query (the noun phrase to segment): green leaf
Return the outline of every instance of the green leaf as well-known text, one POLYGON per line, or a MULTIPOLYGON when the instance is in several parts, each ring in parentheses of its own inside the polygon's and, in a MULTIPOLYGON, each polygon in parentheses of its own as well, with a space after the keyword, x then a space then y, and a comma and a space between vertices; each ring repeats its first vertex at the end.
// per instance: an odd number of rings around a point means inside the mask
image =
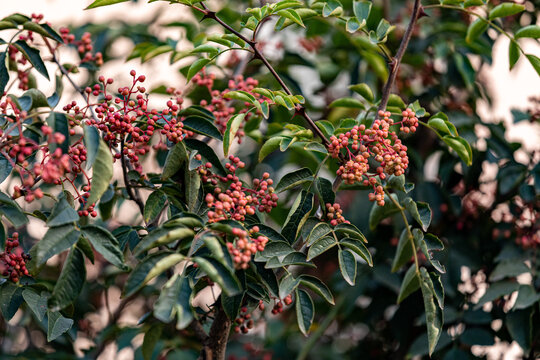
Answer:
POLYGON ((223 139, 221 132, 217 128, 212 121, 205 117, 197 116, 187 116, 182 122, 185 129, 192 131, 196 133, 200 134, 222 141, 223 139))
POLYGON ((488 22, 484 19, 482 18, 478 18, 470 24, 467 30, 466 38, 466 42, 470 44, 480 37, 488 28, 489 26, 488 22))
POLYGON ((440 239, 436 236, 432 234, 427 233, 425 236, 415 229, 413 232, 417 246, 421 249, 425 256, 435 269, 441 273, 445 273, 446 271, 445 267, 437 260, 433 259, 433 251, 440 251, 444 249, 444 245, 440 239))
POLYGON ((520 285, 518 291, 518 296, 512 310, 518 310, 525 309, 533 305, 540 300, 540 294, 536 292, 534 287, 530 285, 520 285))
POLYGON ((279 286, 279 298, 283 299, 284 298, 295 290, 300 283, 300 278, 295 278, 291 275, 293 274, 289 274, 287 275, 281 279, 279 286))
POLYGON ((400 303, 410 295, 420 288, 419 276, 417 276, 415 264, 412 264, 405 274, 400 290, 397 301, 398 305, 400 303))
POLYGON ((289 189, 304 183, 309 182, 313 180, 313 176, 311 170, 307 168, 301 168, 301 169, 288 173, 284 176, 280 180, 275 189, 278 193, 289 189))
POLYGON ((96 251, 100 253, 105 259, 115 266, 126 271, 127 267, 125 264, 123 253, 117 240, 109 231, 102 227, 94 225, 89 225, 82 228, 82 233, 85 238, 88 239, 96 251))
POLYGON ((536 71, 539 76, 540 76, 540 58, 534 55, 530 54, 526 54, 526 56, 530 63, 536 71))
POLYGON ((322 12, 323 17, 335 16, 339 16, 342 14, 343 10, 342 5, 339 1, 335 0, 329 0, 324 4, 322 12))
POLYGON ((516 32, 514 37, 515 39, 524 38, 530 38, 539 39, 540 37, 540 26, 536 25, 529 25, 520 29, 516 32))
POLYGON ((92 9, 98 7, 111 5, 124 2, 131 1, 129 0, 95 0, 95 1, 85 8, 85 10, 92 9))
POLYGON ((353 33, 357 31, 361 28, 361 25, 357 18, 353 17, 352 17, 348 19, 347 20, 346 25, 346 29, 349 33, 353 33))
MULTIPOLYGON (((376 228, 380 221, 400 211, 395 205, 388 197, 388 195, 384 195, 385 206, 380 206, 374 203, 370 212, 369 219, 369 226, 372 231, 376 228)), ((396 194, 391 194, 392 198, 393 198, 398 202, 398 198, 396 194)))
POLYGON ((354 254, 348 249, 343 250, 339 248, 338 253, 339 267, 342 275, 346 282, 353 286, 355 282, 357 271, 357 263, 354 254))
POLYGON ((188 82, 204 67, 209 63, 211 62, 211 59, 205 58, 200 58, 193 62, 189 68, 187 73, 186 80, 188 82))
POLYGON ((176 313, 177 317, 177 329, 181 330, 188 326, 191 322, 193 318, 193 314, 190 301, 192 290, 189 284, 188 278, 174 275, 164 286, 154 307, 154 315, 157 319, 166 323, 170 322, 176 313))
POLYGON ((46 313, 47 309, 47 304, 49 296, 44 292, 41 294, 36 293, 34 290, 29 289, 25 289, 22 293, 23 298, 38 320, 42 321, 46 313))
POLYGON ((420 285, 422 292, 426 317, 426 323, 428 336, 429 350, 429 355, 431 356, 440 337, 442 332, 443 320, 443 314, 436 304, 436 295, 433 283, 430 276, 425 268, 420 268, 420 285))
POLYGON ((86 167, 88 169, 92 167, 94 163, 99 151, 100 141, 100 136, 99 132, 95 126, 84 125, 84 145, 87 150, 87 154, 86 167))
POLYGON ((394 94, 390 94, 387 106, 394 107, 402 109, 405 109, 406 105, 404 101, 398 95, 394 94))
POLYGON ((364 83, 363 83, 358 84, 349 86, 349 89, 357 93, 361 96, 366 100, 371 103, 374 101, 374 97, 373 93, 371 89, 368 85, 364 83))
POLYGON ((299 14, 293 9, 284 9, 286 10, 281 10, 277 12, 277 16, 278 15, 285 18, 290 20, 299 25, 302 27, 306 27, 305 26, 299 14))
MULTIPOLYGON (((414 255, 413 250, 411 243, 412 239, 407 228, 405 228, 402 232, 400 236, 396 251, 392 264, 392 272, 399 270, 402 266, 409 262, 412 256, 414 255)), ((423 238, 423 234, 420 232, 415 234, 422 238, 423 238)))
POLYGON ((432 214, 431 210, 428 203, 423 202, 415 202, 409 196, 403 200, 403 204, 407 210, 417 222, 421 225, 423 230, 426 232, 431 222, 432 214))
POLYGON ((329 303, 333 305, 335 304, 333 295, 327 286, 321 280, 316 277, 304 274, 303 274, 298 277, 299 281, 300 279, 300 284, 307 287, 325 299, 329 303))
POLYGON ((367 22, 371 9, 372 5, 372 1, 354 1, 353 4, 353 10, 354 14, 360 23, 360 24, 364 24, 367 22))
POLYGON ((0 214, 4 215, 8 221, 9 221, 17 228, 18 228, 28 223, 28 218, 19 205, 12 198, 1 192, 0 193, 0 214))
POLYGON ((352 108, 365 109, 365 107, 363 103, 356 99, 352 98, 341 98, 332 102, 329 106, 330 108, 339 107, 352 108))
POLYGON ((40 51, 36 49, 31 47, 25 42, 21 40, 19 40, 12 44, 12 45, 16 47, 30 62, 38 72, 42 74, 48 80, 50 80, 49 74, 43 61, 40 55, 40 51))
POLYGON ((313 207, 313 193, 303 190, 297 197, 291 208, 281 232, 284 237, 292 244, 295 240, 300 230, 307 219, 313 207))
POLYGON ((529 353, 531 348, 533 336, 533 322, 534 308, 528 308, 530 309, 519 310, 511 312, 506 315, 506 327, 511 336, 511 338, 515 340, 524 351, 525 353, 529 353))
POLYGON ((228 157, 228 152, 233 142, 237 132, 245 118, 245 113, 241 113, 243 114, 238 114, 234 115, 229 119, 223 140, 223 145, 224 155, 228 157))
POLYGON ((157 219, 157 218, 161 213, 166 204, 167 200, 167 196, 161 191, 155 191, 150 194, 144 206, 144 220, 147 224, 152 222, 157 219))
POLYGON ((100 139, 100 142, 96 158, 92 168, 92 175, 90 196, 87 201, 87 206, 97 202, 108 188, 113 176, 113 159, 110 150, 104 141, 100 139))
POLYGON ((62 193, 60 198, 53 208, 51 214, 47 219, 46 226, 52 227, 69 224, 78 221, 79 219, 78 213, 72 208, 65 197, 62 193))
POLYGON ((232 271, 216 260, 211 258, 196 257, 192 260, 198 264, 199 268, 207 274, 210 279, 220 285, 225 294, 229 296, 233 296, 238 294, 242 292, 241 284, 237 278, 232 271))
POLYGON ((148 274, 155 266, 159 261, 170 255, 170 253, 166 252, 157 252, 159 253, 154 253, 148 256, 139 263, 133 270, 129 276, 126 282, 123 292, 123 297, 128 297, 134 294, 146 284, 144 281, 148 274))
POLYGON ((74 320, 66 318, 59 313, 55 311, 55 312, 48 310, 47 313, 48 320, 47 341, 50 342, 54 341, 56 339, 71 328, 74 322, 74 320))
POLYGON ((366 238, 362 233, 355 225, 347 223, 342 223, 337 225, 334 229, 335 231, 339 233, 344 234, 357 240, 360 240, 367 244, 367 240, 366 238))
POLYGON ((324 222, 321 222, 314 226, 306 240, 306 246, 310 246, 317 241, 333 231, 329 224, 328 224, 324 222))
POLYGON ((263 251, 255 253, 255 260, 257 261, 262 260, 266 260, 276 256, 285 256, 295 251, 288 242, 282 241, 272 241, 267 243, 263 251))
POLYGON ((308 333, 313 321, 314 317, 314 305, 312 299, 306 291, 300 289, 296 289, 295 293, 296 297, 296 302, 295 306, 298 323, 300 330, 306 337, 308 333))
POLYGON ((23 288, 8 281, 0 285, 0 309, 5 320, 6 321, 11 320, 23 302, 23 288))
POLYGON ((524 273, 530 273, 531 269, 521 261, 511 260, 507 260, 499 263, 497 265, 491 274, 490 273, 489 279, 491 282, 495 282, 501 280, 505 278, 511 278, 516 277, 524 273))
POLYGON ((258 161, 261 162, 267 156, 271 153, 278 149, 279 149, 281 141, 282 141, 283 137, 279 136, 276 136, 269 139, 264 143, 259 152, 258 161))
POLYGON ((509 45, 509 67, 511 71, 519 59, 521 54, 521 52, 519 49, 518 45, 514 42, 511 41, 509 45))
POLYGON ((324 237, 313 243, 310 247, 307 254, 307 261, 309 261, 325 252, 337 244, 336 240, 332 237, 327 236, 329 237, 324 237))
POLYGON ((5 87, 9 81, 9 73, 6 64, 7 51, 3 51, 5 52, 0 53, 0 94, 2 94, 3 95, 5 87))
POLYGON ((137 256, 150 249, 156 247, 160 245, 166 245, 178 240, 180 240, 194 236, 194 231, 188 228, 184 227, 177 227, 179 228, 167 229, 157 229, 151 232, 145 237, 141 240, 133 250, 134 255, 137 256))
MULTIPOLYGON (((26 111, 42 107, 49 107, 48 101, 46 96, 40 90, 36 89, 28 89, 22 96, 17 99, 22 109, 26 111)), ((66 135, 67 131, 63 131, 67 126, 67 119, 63 113, 51 113, 47 120, 54 131, 60 132, 66 135), (56 116, 62 120, 62 125, 56 128, 54 120, 56 116), (54 119, 50 122, 50 118, 54 119), (66 119, 65 122, 62 117, 66 119)), ((65 138, 68 139, 68 137, 65 138)))
POLYGON ((464 139, 460 137, 455 137, 448 135, 443 136, 443 140, 448 146, 454 150, 465 163, 468 166, 472 165, 472 150, 469 143, 464 139))
POLYGON ((62 271, 54 287, 49 304, 52 308, 53 311, 58 311, 66 307, 75 301, 81 291, 86 279, 86 270, 84 258, 82 251, 75 247, 71 249, 71 250, 63 266, 62 271))
POLYGON ((76 245, 90 261, 93 265, 95 260, 94 251, 89 241, 84 237, 80 237, 76 245))
POLYGON ((489 20, 492 20, 497 18, 511 16, 519 13, 525 10, 525 6, 519 4, 513 3, 503 3, 493 8, 489 13, 489 20))
POLYGON ((203 142, 195 139, 186 139, 183 141, 187 147, 198 152, 206 161, 210 162, 213 166, 212 170, 222 176, 226 176, 226 172, 218 157, 215 153, 213 149, 203 142))
POLYGON ((237 318, 241 307, 244 294, 241 294, 230 297, 225 294, 221 294, 220 299, 221 297, 221 302, 224 310, 228 318, 233 321, 237 318))
POLYGON ((42 265, 50 258, 68 249, 77 242, 80 232, 71 224, 50 228, 41 240, 35 244, 31 251, 33 258, 35 258, 36 266, 38 267, 42 265))
POLYGON ((478 309, 482 307, 486 303, 493 301, 503 296, 508 295, 519 289, 519 283, 511 281, 499 281, 501 282, 492 283, 484 294, 479 300, 477 304, 475 305, 474 309, 478 309))
POLYGON ((351 250, 358 255, 363 258, 370 267, 374 266, 373 265, 372 257, 370 253, 362 241, 356 239, 350 238, 347 238, 340 240, 339 244, 351 250))
POLYGON ((154 349, 157 343, 160 339, 163 328, 163 324, 158 323, 153 325, 146 331, 141 348, 142 355, 144 360, 151 360, 154 349))
POLYGON ((162 179, 167 180, 179 171, 183 164, 188 161, 188 155, 185 146, 183 142, 179 142, 168 152, 162 172, 162 179))
POLYGON ((294 252, 287 255, 281 260, 277 257, 273 257, 269 259, 265 266, 266 269, 278 268, 289 265, 299 265, 309 267, 317 267, 312 263, 306 262, 306 255, 301 252, 294 252))

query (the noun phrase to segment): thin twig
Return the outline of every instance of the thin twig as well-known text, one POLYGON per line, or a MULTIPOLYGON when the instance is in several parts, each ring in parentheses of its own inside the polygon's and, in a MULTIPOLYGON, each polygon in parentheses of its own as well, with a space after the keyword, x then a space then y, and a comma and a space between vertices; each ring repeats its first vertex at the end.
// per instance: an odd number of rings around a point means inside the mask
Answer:
MULTIPOLYGON (((203 19, 208 18, 212 19, 218 23, 227 30, 248 44, 253 50, 254 54, 254 58, 261 60, 265 66, 287 94, 290 95, 294 95, 262 53, 257 47, 257 42, 246 37, 219 18, 215 12, 209 10, 204 3, 201 3, 202 9, 194 7, 204 14, 203 19)), ((321 140, 325 146, 329 146, 330 142, 306 112, 306 108, 298 103, 295 108, 296 114, 304 118, 310 128, 321 140)))
POLYGON ((383 92, 380 104, 378 108, 379 111, 384 110, 387 105, 391 90, 396 79, 399 68, 404 54, 407 48, 409 42, 412 35, 413 30, 416 23, 421 10, 421 0, 415 0, 411 19, 408 26, 402 39, 398 50, 395 57, 391 60, 389 64, 390 68, 390 73, 387 81, 383 89, 383 92))

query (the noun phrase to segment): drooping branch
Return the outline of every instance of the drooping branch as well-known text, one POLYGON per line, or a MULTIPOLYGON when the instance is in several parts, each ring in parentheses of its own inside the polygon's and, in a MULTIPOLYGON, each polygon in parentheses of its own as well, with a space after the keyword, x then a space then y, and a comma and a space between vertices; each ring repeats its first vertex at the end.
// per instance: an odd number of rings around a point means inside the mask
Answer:
POLYGON ((410 41, 414 27, 422 11, 421 0, 415 0, 413 9, 411 19, 405 32, 395 57, 391 60, 389 64, 390 68, 390 73, 386 83, 385 84, 383 90, 381 101, 378 108, 378 111, 385 110, 387 105, 391 90, 396 79, 399 68, 403 57, 410 41))

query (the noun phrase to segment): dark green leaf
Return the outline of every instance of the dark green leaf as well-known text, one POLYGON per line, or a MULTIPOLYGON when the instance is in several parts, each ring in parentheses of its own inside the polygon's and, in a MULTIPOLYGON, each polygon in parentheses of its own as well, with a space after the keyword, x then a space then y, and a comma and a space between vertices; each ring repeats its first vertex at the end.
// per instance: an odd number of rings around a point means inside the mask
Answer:
POLYGON ((18 228, 24 225, 29 221, 26 215, 18 204, 12 199, 4 193, 0 192, 0 214, 3 214, 6 218, 9 221, 17 228, 18 228))
POLYGON ((12 44, 27 58, 37 71, 41 73, 45 77, 50 80, 46 67, 40 55, 40 51, 36 49, 31 47, 25 42, 21 40, 19 40, 12 44))
POLYGON ((113 159, 110 150, 104 141, 100 139, 100 141, 96 158, 92 168, 92 175, 90 196, 87 200, 87 204, 90 205, 98 201, 108 188, 113 176, 113 159))
POLYGON ((144 206, 144 221, 147 223, 152 223, 161 213, 166 204, 167 200, 167 196, 161 191, 155 191, 150 194, 144 206))
POLYGON ((495 282, 501 280, 505 278, 509 278, 516 277, 524 273, 530 273, 531 269, 521 261, 510 260, 506 260, 499 263, 495 268, 491 274, 490 273, 489 279, 491 282, 495 282))
POLYGON ((127 267, 124 262, 124 256, 117 239, 107 230, 99 226, 89 225, 82 228, 83 236, 88 239, 97 252, 99 252, 105 259, 118 268, 125 270, 127 267))
POLYGON ((432 215, 431 210, 428 203, 422 202, 414 202, 409 196, 403 200, 403 204, 408 211, 417 222, 421 225, 423 230, 426 232, 430 224, 432 215))
POLYGON ((45 315, 47 310, 48 294, 44 292, 41 294, 36 293, 34 290, 29 289, 25 289, 22 293, 24 300, 32 311, 38 320, 42 321, 45 315))
POLYGON ((65 196, 61 196, 58 201, 53 208, 51 214, 47 220, 47 226, 52 227, 69 224, 78 221, 79 219, 78 213, 72 208, 66 199, 65 196))
POLYGON ((352 108, 365 109, 365 107, 363 103, 356 99, 352 98, 341 98, 332 102, 329 106, 330 108, 339 107, 352 108))
POLYGON ((144 360, 151 360, 154 349, 157 343, 160 339, 163 328, 163 325, 159 323, 153 325, 146 331, 141 348, 142 354, 144 360))
POLYGON ((519 59, 521 54, 521 53, 518 47, 515 42, 510 42, 509 47, 509 63, 510 69, 511 71, 519 59))
POLYGON ((148 256, 135 267, 128 278, 125 286, 123 292, 123 297, 130 296, 135 293, 146 284, 145 280, 148 274, 156 265, 159 261, 165 258, 171 254, 167 252, 157 252, 159 253, 154 253, 148 256))
POLYGON ((436 296, 434 286, 430 276, 425 268, 420 268, 420 285, 422 292, 426 317, 426 323, 428 336, 429 350, 429 355, 431 356, 440 337, 442 332, 443 320, 443 314, 436 304, 436 296))
POLYGON ((227 295, 232 296, 236 295, 242 292, 241 286, 239 281, 232 271, 214 259, 210 258, 195 257, 193 260, 208 276, 211 280, 219 284, 222 289, 227 295))
POLYGON ((3 51, 5 52, 0 53, 0 94, 3 95, 5 87, 9 81, 9 73, 6 64, 7 51, 3 51))
POLYGON ((74 322, 72 319, 68 319, 63 316, 58 312, 54 312, 49 310, 47 313, 48 320, 47 341, 52 342, 64 333, 68 331, 72 326, 74 322))
POLYGON ((275 189, 276 192, 281 192, 299 185, 313 180, 313 176, 311 170, 307 168, 301 168, 301 169, 288 173, 284 176, 280 180, 275 189))
POLYGON ((86 270, 83 253, 75 246, 70 252, 63 266, 62 271, 57 281, 53 290, 51 299, 48 301, 53 311, 57 311, 66 307, 75 301, 81 291, 86 279, 86 270))
MULTIPOLYGON (((376 228, 380 221, 400 211, 391 200, 390 200, 386 194, 384 198, 385 204, 384 206, 380 206, 375 203, 373 205, 369 217, 369 226, 372 231, 376 228)), ((396 194, 391 194, 392 198, 394 198, 397 202, 398 198, 396 194)))
POLYGON ((526 56, 530 63, 533 67, 539 76, 540 76, 540 58, 534 55, 530 54, 526 54, 526 56))
POLYGON ((42 239, 35 244, 31 251, 37 267, 42 265, 50 258, 68 249, 77 242, 80 232, 71 224, 50 228, 42 239))
POLYGON ((400 290, 397 301, 398 305, 400 303, 410 295, 420 288, 419 277, 416 272, 416 267, 413 263, 410 267, 405 274, 400 290))
POLYGON ((308 275, 303 274, 299 276, 300 284, 309 288, 318 294, 326 300, 330 304, 334 305, 334 298, 332 294, 326 285, 321 280, 316 277, 308 275))
POLYGON ((519 345, 524 351, 526 354, 530 351, 532 343, 533 324, 532 319, 533 321, 534 308, 528 308, 530 309, 519 310, 511 312, 506 315, 506 326, 511 336, 519 345))
POLYGON ((335 200, 335 194, 333 190, 333 185, 331 181, 325 178, 319 177, 315 180, 315 186, 320 199, 325 204, 334 204, 335 200))
POLYGON ((188 70, 187 76, 186 77, 186 81, 188 82, 204 67, 212 60, 210 59, 204 58, 200 58, 192 63, 188 70))
POLYGON ((307 255, 307 259, 305 260, 309 261, 320 255, 331 248, 337 244, 335 238, 328 236, 320 239, 312 244, 309 249, 307 255))
POLYGON ((474 309, 478 309, 487 303, 495 300, 503 296, 508 295, 519 289, 519 283, 514 282, 510 281, 502 281, 491 284, 487 290, 484 294, 479 300, 474 309))
POLYGON ((226 176, 226 172, 224 168, 219 159, 215 153, 213 149, 203 142, 195 139, 185 139, 184 142, 186 146, 192 150, 196 150, 206 161, 210 162, 213 166, 212 171, 217 173, 222 176, 226 176))
POLYGON ((298 196, 292 206, 284 225, 281 233, 291 244, 295 241, 298 234, 303 225, 307 219, 313 207, 313 193, 303 190, 298 196))
POLYGON ((99 132, 96 127, 87 125, 84 128, 84 143, 87 153, 86 168, 88 169, 92 167, 98 154, 100 143, 100 137, 99 132))
POLYGON ((7 281, 0 285, 0 309, 2 313, 3 318, 7 321, 11 320, 23 302, 23 288, 9 281, 7 281))
POLYGON ((484 19, 482 18, 478 18, 470 24, 467 30, 466 38, 466 42, 468 43, 472 43, 473 42, 485 32, 489 26, 488 22, 484 19))
POLYGON ((313 302, 311 298, 308 293, 300 289, 296 289, 295 293, 296 295, 296 313, 299 327, 302 332, 306 337, 308 333, 314 318, 314 307, 313 302))
POLYGON ((364 259, 368 265, 372 267, 373 265, 372 257, 370 253, 362 241, 356 239, 350 238, 347 238, 340 240, 339 244, 351 250, 358 255, 364 259))
POLYGON ((540 37, 540 26, 536 25, 528 25, 518 30, 515 34, 515 39, 524 38, 530 38, 539 39, 540 37))
POLYGON ((540 294, 536 292, 534 287, 530 285, 520 285, 518 291, 518 296, 512 310, 519 310, 527 308, 531 306, 536 302, 540 301, 540 294))
MULTIPOLYGON (((411 238, 411 234, 406 227, 402 232, 400 236, 396 251, 392 264, 392 272, 399 270, 402 266, 409 262, 414 254, 413 249, 411 243, 414 239, 411 238)), ((418 229, 414 229, 418 231, 416 235, 423 238, 423 234, 418 229)))
POLYGON ((238 317, 239 312, 242 305, 242 300, 245 295, 241 294, 230 297, 223 293, 220 298, 221 298, 221 302, 224 310, 228 318, 233 321, 238 317))
POLYGON ((189 116, 183 120, 183 124, 186 129, 194 132, 200 134, 216 139, 220 141, 224 139, 223 138, 220 132, 213 122, 205 117, 197 116, 189 116))
POLYGON ((466 165, 470 166, 472 163, 472 151, 469 143, 464 139, 460 137, 456 137, 448 135, 443 136, 443 141, 458 154, 459 157, 464 161, 466 165))
POLYGON ((343 277, 351 286, 355 284, 355 282, 357 271, 357 263, 354 254, 348 249, 343 250, 341 248, 338 252, 339 265, 341 273, 343 277))
POLYGON ((177 171, 179 171, 183 164, 188 161, 188 155, 185 147, 184 142, 179 142, 168 152, 162 172, 162 179, 167 180, 173 176, 177 171))

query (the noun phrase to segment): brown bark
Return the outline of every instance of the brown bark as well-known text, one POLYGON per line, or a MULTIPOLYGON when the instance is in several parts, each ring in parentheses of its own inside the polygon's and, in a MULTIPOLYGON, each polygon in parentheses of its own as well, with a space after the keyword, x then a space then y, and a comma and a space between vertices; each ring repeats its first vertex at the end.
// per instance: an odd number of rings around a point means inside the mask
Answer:
POLYGON ((232 325, 232 321, 227 316, 221 305, 219 298, 215 305, 215 311, 214 320, 207 338, 203 343, 203 347, 198 360, 225 360, 226 349, 228 338, 232 325))

